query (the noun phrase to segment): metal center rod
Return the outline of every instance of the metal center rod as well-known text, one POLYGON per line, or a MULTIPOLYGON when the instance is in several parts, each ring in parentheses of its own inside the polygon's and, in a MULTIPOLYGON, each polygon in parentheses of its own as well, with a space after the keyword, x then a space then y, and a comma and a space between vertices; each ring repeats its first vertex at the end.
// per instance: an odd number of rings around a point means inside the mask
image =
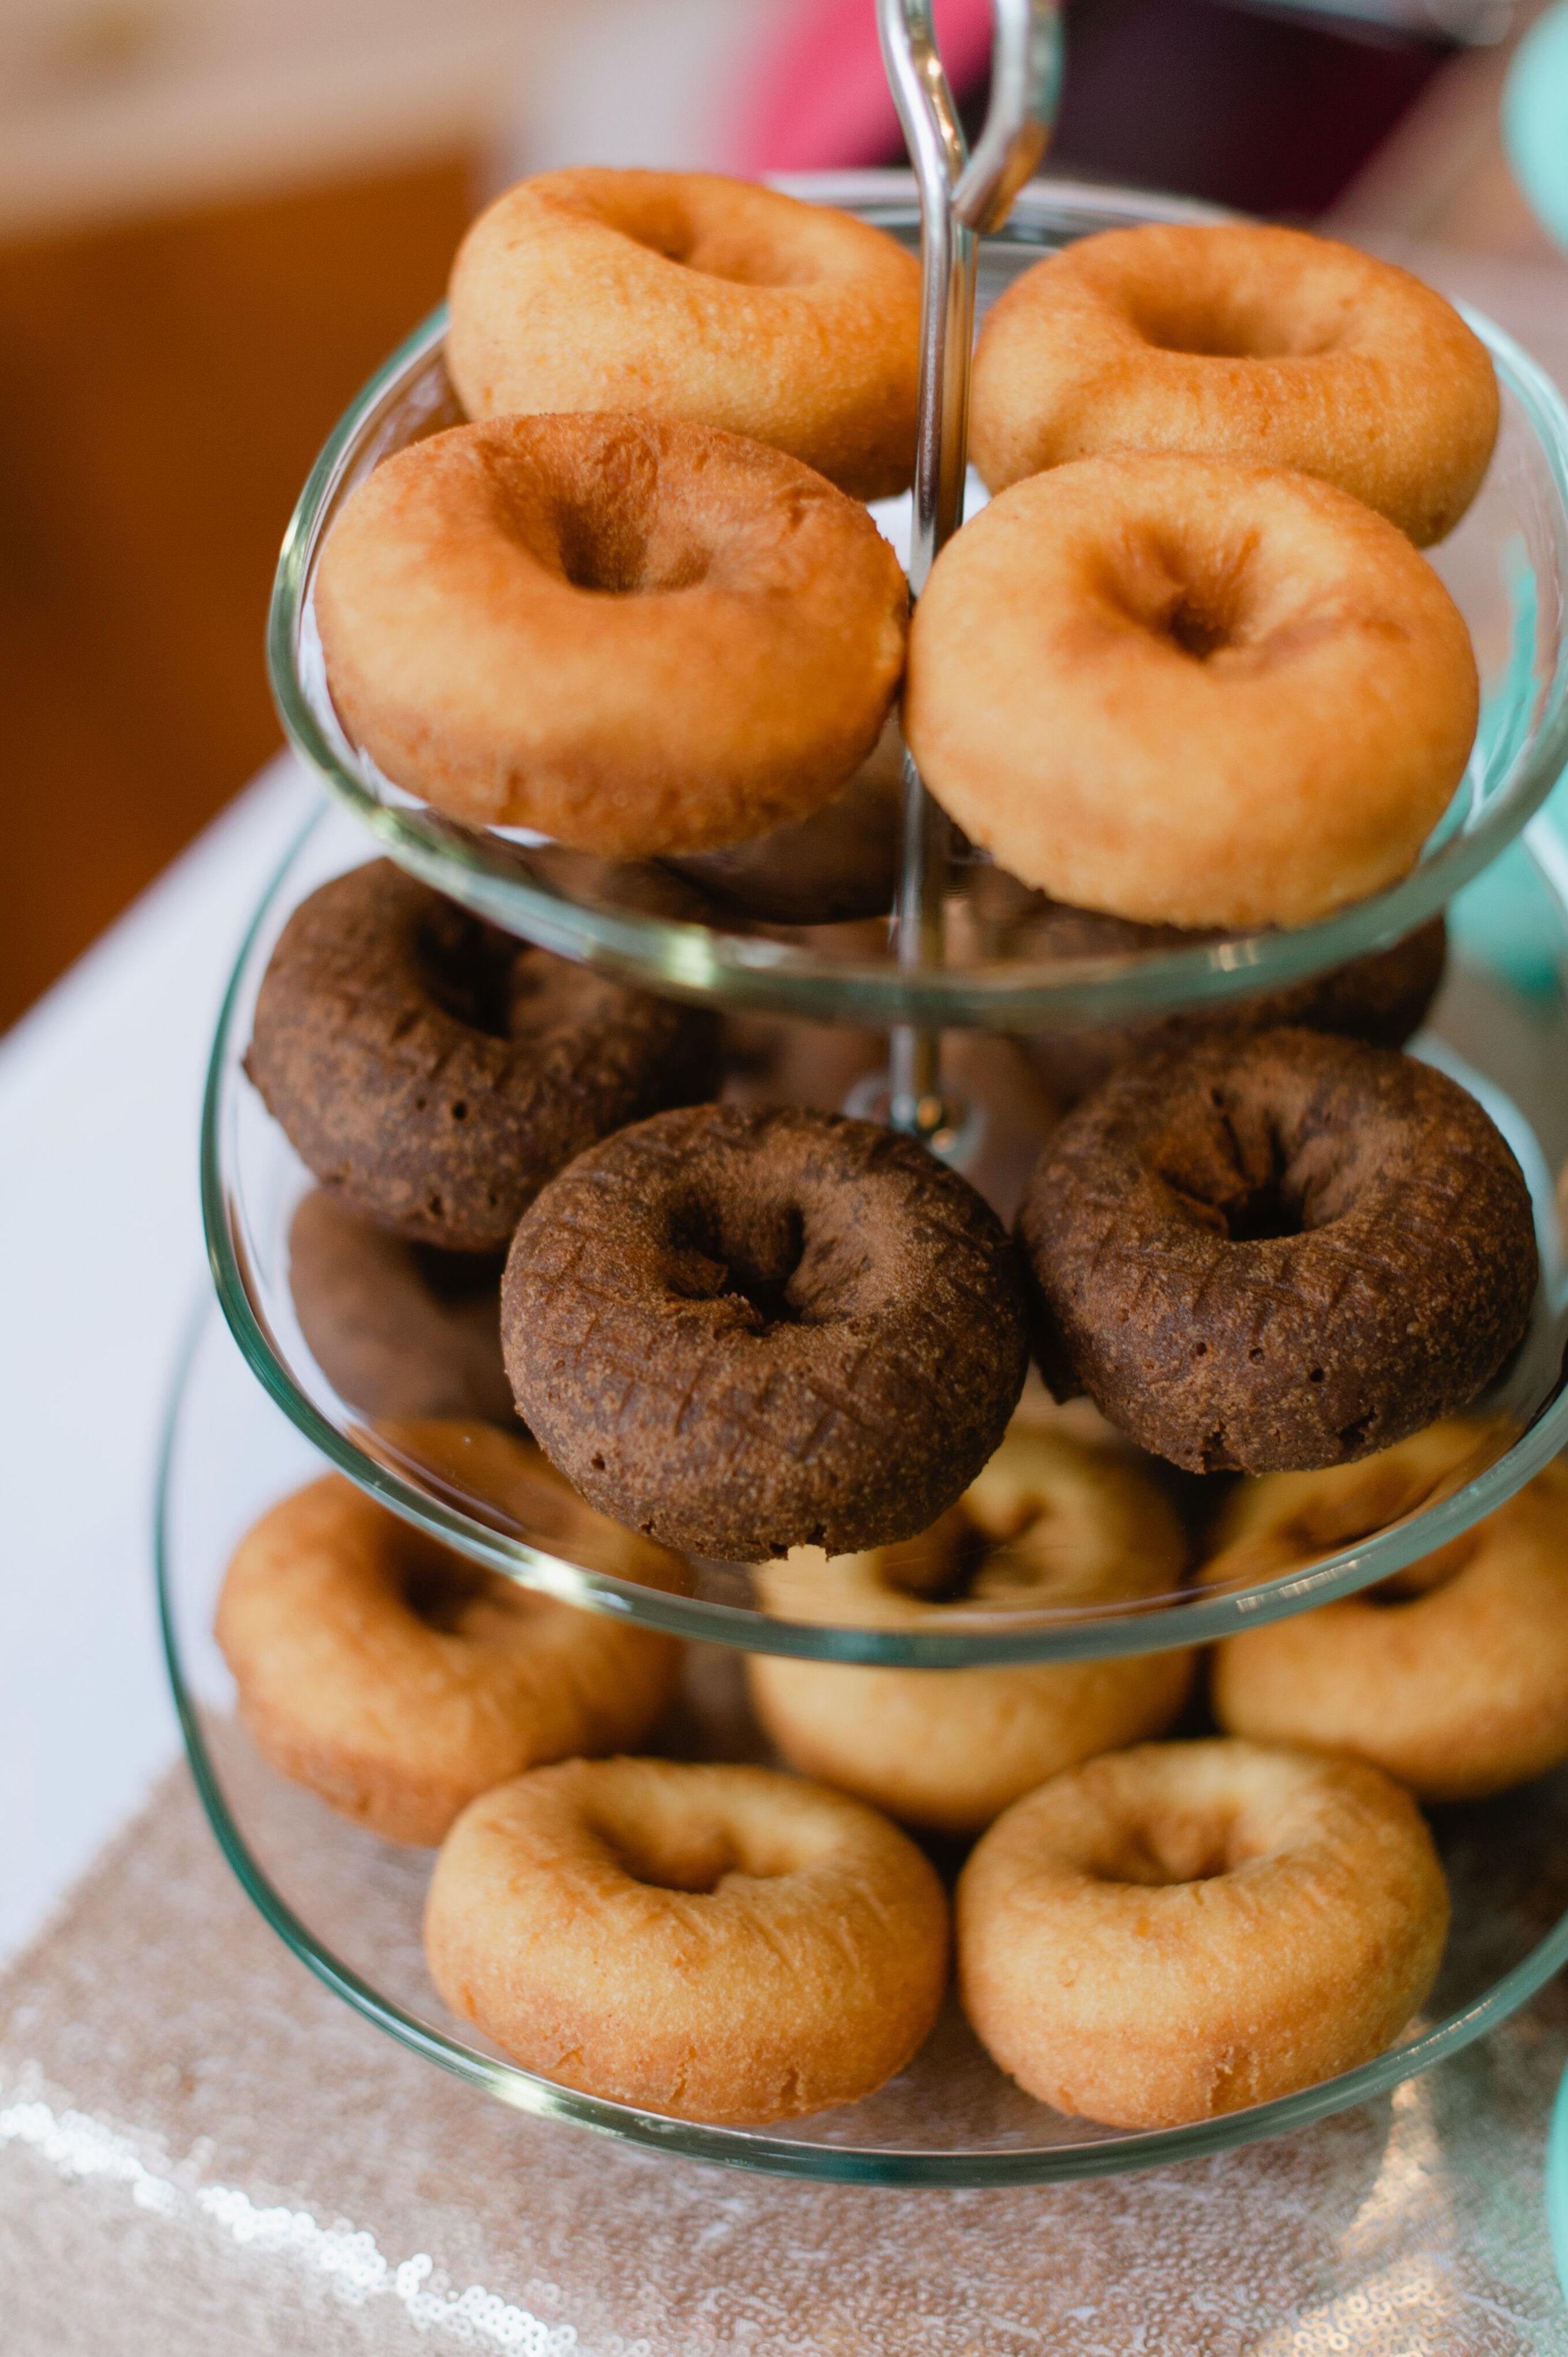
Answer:
MULTIPOLYGON (((994 21, 991 104, 972 158, 935 42, 929 0, 878 0, 878 21, 885 67, 913 162, 921 199, 923 298, 909 589, 918 600, 939 551, 961 522, 979 233, 997 226, 1044 151, 1060 76, 1056 0, 993 0, 994 21)), ((897 952, 901 966, 911 971, 941 963, 950 827, 906 754, 900 874, 895 902, 897 952)), ((927 1139, 951 1125, 940 1095, 940 1030, 903 1024, 890 1032, 889 1115, 893 1126, 927 1139)))

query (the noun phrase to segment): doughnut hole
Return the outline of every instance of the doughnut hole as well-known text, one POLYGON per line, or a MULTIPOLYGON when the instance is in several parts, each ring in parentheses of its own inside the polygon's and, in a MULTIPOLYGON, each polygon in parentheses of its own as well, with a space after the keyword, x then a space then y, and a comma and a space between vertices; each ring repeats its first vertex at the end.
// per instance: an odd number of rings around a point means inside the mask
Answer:
POLYGON ((1238 360, 1269 360, 1325 354, 1339 349, 1356 332, 1357 317, 1341 300, 1307 300, 1277 285, 1195 285, 1189 282, 1181 285, 1141 285, 1128 293, 1127 317, 1137 334, 1153 349, 1176 354, 1238 360))
POLYGON ((803 1871, 835 1847, 840 1830, 833 1822, 782 1813, 770 1793, 724 1794, 717 1802, 693 1807, 689 1794, 671 1784, 622 1784, 604 1788, 584 1810, 585 1826, 606 1844, 620 1868, 635 1881, 650 1888, 711 1896, 738 1883, 766 1881, 803 1871))
POLYGON ((779 289, 811 285, 824 274, 813 241, 801 237, 802 223, 789 216, 789 234, 781 233, 779 221, 762 212, 748 218, 736 214, 725 185, 698 176, 603 175, 584 175, 582 189, 568 204, 585 219, 613 229, 647 251, 702 275, 745 286, 779 289))

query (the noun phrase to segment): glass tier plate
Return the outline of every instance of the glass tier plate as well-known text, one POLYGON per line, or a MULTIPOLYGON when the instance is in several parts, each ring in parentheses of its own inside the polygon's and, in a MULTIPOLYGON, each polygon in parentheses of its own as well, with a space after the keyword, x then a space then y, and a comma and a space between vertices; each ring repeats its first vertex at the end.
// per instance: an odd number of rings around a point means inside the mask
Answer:
MULTIPOLYGON (((865 2183, 978 2186, 1047 2181, 1167 2163, 1284 2132, 1376 2095, 1456 2051, 1526 2001, 1568 1958, 1568 1771, 1488 1803, 1435 1812, 1432 1823, 1453 1889, 1453 1925, 1444 1966, 1427 2006, 1397 2047, 1361 2068, 1280 2101, 1187 2127, 1136 2135, 1064 2117, 1024 2094, 991 2063, 953 2007, 908 2071, 867 2101, 768 2131, 687 2125, 560 2088, 521 2069, 443 2007, 424 1969, 420 1923, 431 1853, 389 1845, 338 1818, 313 1793, 286 1782, 262 1761, 233 1716, 233 1686, 210 1636, 217 1594, 232 1546, 271 1501, 319 1471, 319 1458, 260 1393, 210 1308, 197 1332, 171 1410, 158 1507, 158 1575, 168 1664, 194 1776, 218 1837, 244 1889, 277 1933, 331 1989, 402 2043, 522 2111, 573 2121, 657 2150, 773 2173, 865 2183)), ((702 1646, 690 1649, 684 1699, 662 1732, 661 1748, 681 1758, 768 1758, 746 1711, 736 1657, 702 1646)), ((958 1853, 936 1859, 950 1872, 958 1853)))
MULTIPOLYGON (((345 736, 328 694, 311 602, 315 566, 327 533, 345 499, 382 457, 459 418, 442 360, 444 314, 438 312, 398 351, 353 404, 321 455, 290 528, 277 578, 269 638, 274 689, 292 742, 392 857, 495 922, 560 952, 677 996, 828 1019, 1022 1029, 1112 1019, 1288 983, 1407 933, 1491 859, 1541 802, 1568 760, 1568 415, 1546 377, 1498 328, 1466 313, 1492 352, 1502 388, 1502 433, 1486 484, 1462 524, 1432 558, 1465 613, 1480 663, 1484 698, 1479 737, 1466 777, 1415 871, 1392 889, 1305 929, 1160 941, 1086 959, 1057 956, 1037 903, 976 856, 961 856, 953 867, 941 960, 914 971, 899 967, 886 920, 781 924, 777 893, 800 855, 794 837, 763 852, 743 896, 765 913, 739 914, 728 885, 657 864, 607 864, 513 831, 475 829, 446 819, 392 786, 345 736)), ((1041 253, 1112 224, 1215 217, 1190 204, 1045 181, 1025 188, 1004 231, 983 242, 980 310, 1041 253)), ((908 176, 862 173, 791 180, 793 191, 853 210, 918 248, 918 208, 908 176)), ((908 555, 908 499, 875 511, 894 543, 908 555)))
MULTIPOLYGON (((1561 991, 1530 999, 1488 972, 1455 960, 1421 1050, 1469 1085, 1506 1132, 1535 1200, 1544 1275, 1526 1341, 1476 1410, 1487 1421, 1473 1458, 1418 1511, 1269 1582, 1230 1588, 1184 1588, 1112 1612, 1063 1605, 1031 1611, 956 1604, 919 1629, 859 1629, 769 1618, 758 1609, 750 1568, 692 1558, 689 1596, 639 1587, 586 1560, 566 1560, 545 1533, 511 1523, 459 1486, 451 1461, 423 1458, 407 1419, 467 1412, 512 1424, 496 1338, 494 1270, 460 1309, 459 1373, 400 1328, 395 1385, 345 1361, 340 1334, 360 1318, 366 1281, 385 1291, 384 1266, 364 1278, 357 1240, 336 1221, 311 1232, 308 1256, 295 1224, 315 1187, 242 1067, 261 975, 288 912, 322 880, 365 857, 362 831, 330 811, 302 839, 266 894, 241 953, 220 1022, 209 1072, 203 1135, 203 1217, 220 1299, 242 1351, 267 1390, 315 1446, 362 1486, 436 1536, 531 1586, 682 1634, 739 1648, 831 1659, 934 1666, 1140 1652, 1213 1639, 1365 1587, 1433 1550, 1498 1504, 1568 1442, 1563 1243, 1555 1177, 1568 1157, 1568 1015, 1561 991), (488 1356, 476 1372, 474 1335, 488 1318, 488 1356)), ((1047 1133, 1048 1114, 1004 1088, 1027 1074, 1012 1041, 980 1039, 964 1080, 975 1101, 980 1144, 971 1174, 1007 1218, 1047 1133)), ((854 1061, 833 1077, 834 1052, 882 1055, 876 1034, 807 1030, 783 1023, 773 1031, 808 1042, 795 1059, 834 1103, 854 1061)), ((1144 1459, 1196 1526, 1229 1484, 1179 1476, 1144 1459)), ((1568 963, 1568 921, 1560 915, 1560 955, 1568 963)))

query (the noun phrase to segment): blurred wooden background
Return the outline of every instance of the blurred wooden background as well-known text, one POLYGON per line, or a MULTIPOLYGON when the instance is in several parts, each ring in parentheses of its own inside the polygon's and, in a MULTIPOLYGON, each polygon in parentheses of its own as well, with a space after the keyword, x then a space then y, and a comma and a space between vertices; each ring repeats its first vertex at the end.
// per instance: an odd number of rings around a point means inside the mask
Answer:
POLYGON ((0 691, 5 781, 0 799, 0 1026, 9 1021, 135 894, 275 748, 280 737, 267 689, 262 640, 268 588, 287 516, 324 436, 358 385, 441 295, 453 250, 471 210, 471 161, 457 156, 408 170, 188 215, 0 247, 0 691))
MULTIPOLYGON (((454 247, 483 188, 516 170, 567 159, 723 165, 725 114, 805 0, 14 0, 0 30, 0 1029, 48 985, 278 745, 262 648, 267 594, 286 518, 321 440, 354 390, 440 296, 454 247)), ((1410 238, 1512 257, 1527 272, 1518 317, 1553 314, 1567 282, 1508 181, 1495 124, 1506 47, 1470 51, 1290 13, 1296 0, 1071 0, 1069 91, 1056 164, 1299 214, 1337 199, 1333 221, 1387 247, 1410 238)), ((1517 0, 1517 28, 1541 3, 1517 0)))

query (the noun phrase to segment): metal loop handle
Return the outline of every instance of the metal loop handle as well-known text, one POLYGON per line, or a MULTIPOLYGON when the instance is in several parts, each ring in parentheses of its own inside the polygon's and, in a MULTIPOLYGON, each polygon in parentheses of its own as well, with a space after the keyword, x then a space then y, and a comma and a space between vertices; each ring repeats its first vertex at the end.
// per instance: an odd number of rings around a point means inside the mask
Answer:
MULTIPOLYGON (((921 199, 923 286, 918 407, 909 583, 918 598, 939 551, 961 522, 967 458, 969 394, 978 236, 997 228, 1045 151, 1061 77, 1057 0, 994 0, 991 100, 979 140, 972 156, 936 43, 929 0, 877 0, 879 34, 886 71, 911 155, 921 199)), ((902 852, 896 907, 896 937, 900 963, 916 967, 940 956, 950 824, 906 755, 902 852)), ((895 1126, 929 1138, 956 1127, 940 1092, 940 1033, 899 1026, 890 1036, 890 1117, 895 1126)))
POLYGON ((911 588, 918 597, 936 554, 959 522, 967 448, 969 366, 973 327, 976 236, 996 229, 1045 151, 1060 79, 1059 16, 1056 0, 992 0, 994 24, 991 99, 982 134, 972 156, 936 43, 929 0, 878 0, 878 27, 886 71, 912 158, 921 199, 924 287, 911 588))

